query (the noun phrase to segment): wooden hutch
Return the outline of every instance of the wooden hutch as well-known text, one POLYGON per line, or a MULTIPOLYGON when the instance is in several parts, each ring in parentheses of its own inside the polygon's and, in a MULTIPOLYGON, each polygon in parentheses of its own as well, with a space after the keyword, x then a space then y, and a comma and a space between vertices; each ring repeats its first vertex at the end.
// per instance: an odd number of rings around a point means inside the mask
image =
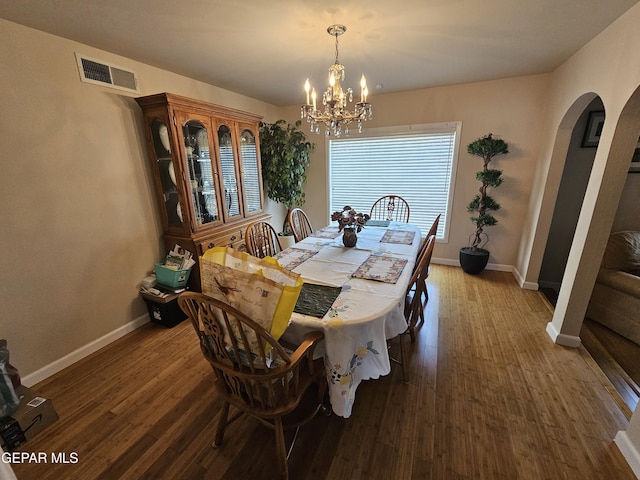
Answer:
MULTIPOLYGON (((216 246, 227 246, 246 252, 244 235, 248 223, 260 220, 268 221, 271 217, 263 212, 264 201, 259 146, 259 124, 261 116, 168 93, 135 98, 143 111, 147 142, 164 230, 165 246, 168 252, 176 243, 199 257, 207 250, 216 246)), ((192 290, 200 290, 199 264, 195 265, 188 283, 192 290)))

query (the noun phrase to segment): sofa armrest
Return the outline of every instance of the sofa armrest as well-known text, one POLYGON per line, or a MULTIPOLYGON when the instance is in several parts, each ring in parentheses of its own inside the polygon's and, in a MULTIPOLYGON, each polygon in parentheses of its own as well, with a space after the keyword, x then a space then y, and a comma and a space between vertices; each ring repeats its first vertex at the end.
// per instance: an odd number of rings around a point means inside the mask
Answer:
POLYGON ((622 271, 605 268, 600 268, 596 281, 613 289, 635 297, 640 298, 640 277, 622 271))

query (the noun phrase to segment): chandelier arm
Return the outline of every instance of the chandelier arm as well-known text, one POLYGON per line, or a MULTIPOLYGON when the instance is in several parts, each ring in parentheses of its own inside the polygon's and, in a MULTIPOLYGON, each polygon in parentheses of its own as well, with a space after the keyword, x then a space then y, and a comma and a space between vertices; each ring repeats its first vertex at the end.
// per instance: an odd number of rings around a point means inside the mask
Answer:
POLYGON ((372 118, 372 109, 366 98, 366 82, 363 75, 361 82, 361 101, 355 103, 353 111, 348 111, 348 104, 353 101, 353 92, 351 88, 343 89, 339 82, 345 78, 345 67, 339 63, 339 36, 345 33, 346 29, 345 25, 333 25, 327 28, 327 32, 335 38, 335 63, 329 68, 330 76, 330 85, 322 96, 322 110, 316 109, 315 96, 315 89, 312 93, 313 105, 309 105, 309 86, 308 82, 304 85, 307 92, 307 103, 301 107, 301 118, 306 118, 312 132, 319 133, 319 124, 325 124, 325 135, 329 136, 331 132, 338 137, 344 132, 348 137, 349 133, 349 124, 354 121, 358 124, 358 132, 362 132, 362 122, 372 118))

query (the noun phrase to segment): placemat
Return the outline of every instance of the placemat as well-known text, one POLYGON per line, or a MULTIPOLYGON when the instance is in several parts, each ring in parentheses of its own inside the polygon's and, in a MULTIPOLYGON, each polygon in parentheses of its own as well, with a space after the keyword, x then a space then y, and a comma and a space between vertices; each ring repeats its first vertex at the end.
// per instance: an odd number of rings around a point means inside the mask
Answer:
POLYGON ((384 227, 388 227, 390 222, 389 220, 375 220, 371 219, 366 222, 366 225, 373 226, 384 227))
POLYGON ((396 230, 387 230, 379 242, 386 243, 405 244, 409 245, 412 244, 415 236, 416 231, 396 230))
POLYGON ((273 257, 278 261, 280 266, 289 270, 292 270, 319 252, 314 250, 295 248, 297 247, 290 247, 278 253, 273 257))
POLYGON ((319 318, 323 318, 341 292, 342 288, 329 286, 304 283, 302 287, 296 304, 294 308, 294 312, 319 318))
POLYGON ((396 283, 402 272, 408 260, 387 255, 370 255, 358 268, 352 275, 352 277, 373 280, 388 283, 396 283))
POLYGON ((324 238, 333 239, 339 236, 340 234, 338 227, 325 227, 315 231, 310 234, 311 237, 320 238, 324 238))

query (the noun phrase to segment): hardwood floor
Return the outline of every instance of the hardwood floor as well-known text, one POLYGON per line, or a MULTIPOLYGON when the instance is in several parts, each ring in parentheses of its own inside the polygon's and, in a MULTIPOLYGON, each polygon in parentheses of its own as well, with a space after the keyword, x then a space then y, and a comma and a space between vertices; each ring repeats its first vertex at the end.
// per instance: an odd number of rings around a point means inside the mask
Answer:
MULTIPOLYGON (((510 273, 486 271, 477 276, 466 275, 457 267, 432 265, 426 320, 411 348, 410 385, 403 384, 401 369, 394 365, 389 376, 365 382, 359 387, 351 419, 320 416, 301 429, 289 462, 292 480, 420 479, 601 479, 632 480, 636 478, 612 440, 629 423, 587 351, 554 345, 544 329, 552 314, 541 294, 520 289, 510 273)), ((13 466, 19 480, 44 479, 272 479, 276 470, 272 432, 246 417, 230 426, 221 449, 211 448, 220 401, 212 383, 212 372, 200 352, 190 325, 186 321, 170 330, 148 324, 34 387, 52 399, 61 419, 23 447, 28 452, 77 452, 77 464, 22 464, 13 466)))
POLYGON ((630 417, 637 407, 640 396, 640 346, 639 346, 606 327, 586 317, 583 324, 580 335, 583 345, 615 388, 625 404, 625 411, 628 410, 627 416, 630 417))
MULTIPOLYGON (((640 399, 640 346, 593 320, 585 317, 580 334, 581 340, 586 350, 596 362, 599 368, 614 388, 620 397, 622 408, 628 419, 635 410, 640 399)), ((553 307, 558 295, 551 289, 540 289, 553 307)))

